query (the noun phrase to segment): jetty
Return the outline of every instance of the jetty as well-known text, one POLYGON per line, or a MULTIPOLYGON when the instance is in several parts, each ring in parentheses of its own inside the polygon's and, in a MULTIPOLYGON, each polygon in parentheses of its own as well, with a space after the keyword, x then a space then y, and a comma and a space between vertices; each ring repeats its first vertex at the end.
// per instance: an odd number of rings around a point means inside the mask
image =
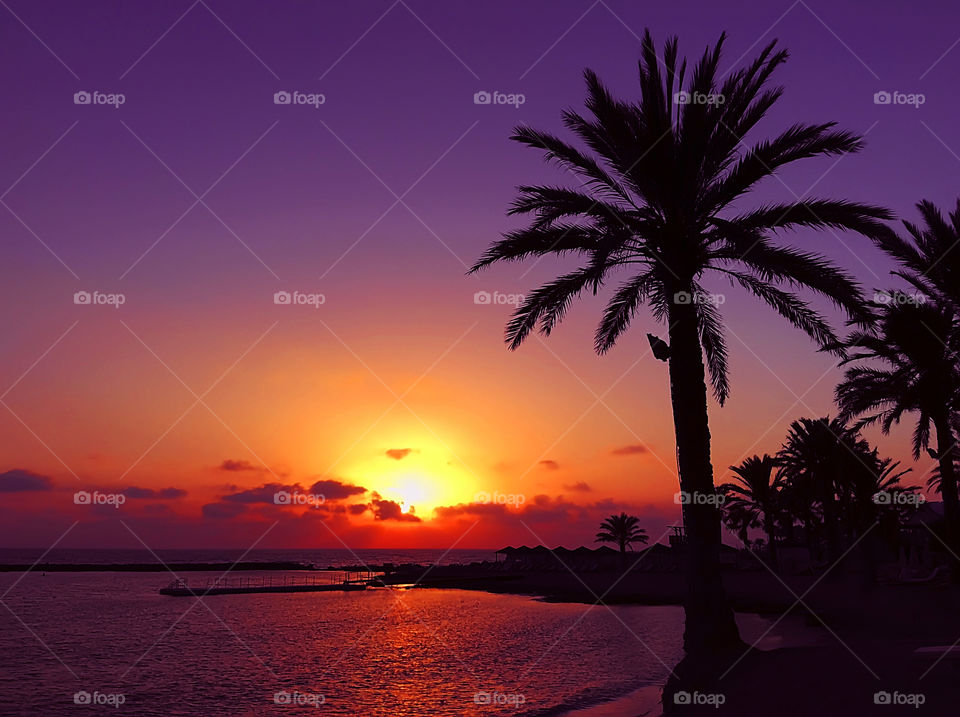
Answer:
POLYGON ((321 575, 317 573, 306 575, 216 577, 194 582, 183 579, 176 579, 158 591, 161 595, 202 597, 211 595, 269 593, 348 591, 361 591, 372 585, 377 586, 383 584, 381 575, 370 571, 339 571, 335 574, 321 575))

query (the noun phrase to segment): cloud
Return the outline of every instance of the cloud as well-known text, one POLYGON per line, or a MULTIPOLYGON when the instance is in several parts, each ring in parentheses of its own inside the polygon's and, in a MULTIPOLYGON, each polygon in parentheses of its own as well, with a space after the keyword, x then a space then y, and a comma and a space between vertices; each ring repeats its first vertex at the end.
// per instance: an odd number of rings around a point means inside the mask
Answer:
POLYGON ((44 491, 51 490, 52 486, 52 482, 50 478, 27 470, 19 469, 13 469, 0 474, 0 493, 4 493, 34 491, 44 491))
POLYGON ((315 495, 322 495, 324 501, 337 501, 365 493, 366 489, 362 487, 330 479, 322 479, 315 482, 309 487, 304 487, 300 483, 286 484, 273 482, 224 495, 221 500, 234 503, 253 504, 275 504, 275 494, 282 492, 315 495))
POLYGON ((592 489, 585 481, 579 481, 575 483, 568 485, 563 485, 564 489, 569 491, 590 492, 592 489))
POLYGON ((187 493, 185 490, 173 487, 158 490, 155 489, 130 486, 122 491, 128 498, 137 499, 161 499, 165 500, 178 499, 185 497, 187 493))
POLYGON ((231 472, 243 472, 247 471, 254 472, 261 472, 265 469, 260 466, 256 466, 248 461, 244 460, 226 459, 221 464, 219 467, 220 470, 231 472))
POLYGON ((263 485, 238 492, 223 496, 222 500, 233 503, 250 504, 264 503, 265 504, 274 504, 276 492, 293 492, 301 489, 298 484, 288 485, 277 483, 268 483, 263 485))
POLYGON ((643 444, 632 444, 612 449, 611 454, 617 456, 624 456, 644 454, 648 453, 649 449, 643 444))
POLYGON ((352 504, 346 507, 351 515, 359 515, 364 513, 370 508, 365 504, 352 504))
POLYGON ((375 519, 379 521, 394 520, 404 522, 421 522, 420 518, 412 513, 403 513, 400 504, 390 500, 375 500, 370 504, 370 508, 374 513, 375 519))
POLYGON ((229 519, 235 517, 246 510, 246 506, 238 503, 230 503, 222 502, 207 504, 201 507, 202 514, 205 518, 220 519, 229 519))
POLYGON ((385 451, 385 455, 390 458, 398 461, 403 459, 409 455, 410 453, 414 452, 414 449, 408 448, 404 448, 400 449, 389 449, 385 451))
POLYGON ((340 481, 329 479, 322 479, 313 483, 309 491, 310 493, 323 495, 326 501, 332 501, 340 500, 365 493, 367 489, 360 486, 344 483, 340 481))
POLYGON ((538 465, 542 466, 548 470, 559 470, 559 465, 557 461, 547 459, 539 461, 538 465))

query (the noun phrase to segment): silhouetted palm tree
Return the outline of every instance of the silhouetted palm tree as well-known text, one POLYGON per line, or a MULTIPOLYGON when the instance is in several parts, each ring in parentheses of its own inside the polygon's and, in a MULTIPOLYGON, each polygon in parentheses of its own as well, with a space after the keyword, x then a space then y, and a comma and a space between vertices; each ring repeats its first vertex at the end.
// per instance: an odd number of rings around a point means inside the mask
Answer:
MULTIPOLYGON (((678 63, 678 39, 668 39, 661 62, 648 31, 643 38, 639 68, 639 98, 629 101, 616 100, 591 70, 585 71, 589 117, 564 110, 563 123, 588 149, 522 125, 511 138, 543 153, 583 181, 579 187, 523 186, 509 213, 533 215, 531 224, 496 241, 471 269, 471 273, 497 262, 573 253, 585 257, 582 266, 530 292, 507 326, 506 341, 516 349, 535 328, 547 336, 563 317, 573 299, 585 291, 595 293, 616 275, 621 278, 596 331, 595 348, 601 354, 612 348, 641 305, 651 308, 655 319, 667 325, 668 345, 658 345, 657 357, 668 361, 681 490, 693 494, 713 494, 704 354, 714 395, 721 405, 729 394, 727 355, 720 314, 701 282, 709 270, 753 294, 822 345, 834 343, 834 333, 824 318, 785 286, 804 287, 828 298, 860 325, 871 321, 861 291, 852 278, 819 255, 774 244, 774 232, 802 228, 850 229, 874 237, 887 230, 880 220, 891 218, 887 209, 843 200, 808 199, 744 210, 734 209, 738 199, 783 167, 800 159, 857 152, 864 144, 859 136, 834 129, 834 123, 792 126, 773 139, 747 147, 743 140, 781 96, 781 88, 764 89, 769 77, 788 55, 771 43, 748 66, 721 74, 718 68, 724 37, 705 51, 685 86, 686 62, 678 63)), ((720 512, 713 501, 692 501, 683 507, 688 539, 689 592, 686 607, 685 649, 692 654, 739 643, 739 634, 720 579, 720 512)))
POLYGON ((826 535, 827 559, 831 560, 839 555, 839 512, 838 497, 844 490, 844 482, 850 474, 850 465, 862 461, 869 448, 854 429, 849 428, 841 418, 826 418, 817 419, 801 418, 790 425, 787 437, 776 458, 785 483, 784 492, 793 506, 803 506, 799 515, 805 526, 810 543, 819 534, 821 525, 826 535))
POLYGON ((646 544, 649 540, 645 529, 639 527, 639 518, 622 513, 618 515, 613 515, 604 520, 601 524, 601 530, 596 534, 595 542, 609 542, 617 544, 622 554, 626 552, 627 547, 634 543, 646 544))
POLYGON ((771 456, 765 454, 761 457, 756 455, 745 459, 740 465, 730 467, 737 482, 721 484, 717 490, 725 495, 725 509, 734 511, 740 509, 755 516, 758 523, 762 525, 767 537, 770 561, 773 565, 777 564, 775 525, 776 517, 781 509, 779 493, 784 480, 774 472, 775 462, 771 456))
MULTIPOLYGON (((938 461, 931 472, 926 484, 928 488, 939 494, 942 494, 942 480, 938 461)), ((955 458, 954 463, 954 468, 955 474, 960 475, 960 458, 955 458)), ((930 452, 935 460, 938 458, 936 452, 931 450, 930 452)))
MULTIPOLYGON (((849 471, 841 487, 842 492, 840 497, 842 524, 858 534, 868 530, 872 524, 885 516, 890 517, 893 522, 899 522, 899 515, 909 509, 909 502, 902 500, 903 496, 914 493, 919 488, 903 486, 900 480, 913 469, 900 469, 900 462, 880 457, 878 449, 873 449, 861 454, 858 461, 850 461, 849 471)), ((852 532, 848 537, 853 539, 852 532)))
POLYGON ((879 235, 874 239, 882 249, 901 263, 903 268, 892 273, 905 279, 927 298, 942 307, 951 307, 955 324, 960 313, 960 254, 955 250, 960 239, 960 198, 955 209, 945 218, 932 202, 924 200, 916 205, 923 221, 922 225, 902 221, 910 237, 901 237, 892 232, 879 235))
POLYGON ((756 514, 742 504, 728 501, 724 503, 723 514, 723 519, 727 526, 738 538, 745 548, 748 548, 749 539, 748 530, 761 526, 756 514))
POLYGON ((960 375, 957 364, 957 354, 948 345, 955 328, 951 311, 940 304, 926 303, 901 292, 892 292, 883 308, 877 330, 870 332, 856 331, 847 339, 847 346, 854 351, 844 362, 863 362, 847 368, 843 382, 836 388, 837 401, 844 417, 859 417, 858 426, 878 423, 885 434, 908 413, 916 413, 917 421, 913 436, 913 452, 915 460, 930 445, 931 425, 936 433, 936 450, 943 489, 944 516, 951 545, 956 551, 960 546, 958 502, 954 452, 955 435, 952 424, 960 402, 960 375))
MULTIPOLYGON (((960 253, 957 248, 960 237, 960 198, 953 211, 944 216, 932 202, 924 199, 916 205, 921 217, 922 223, 903 222, 908 236, 901 236, 891 233, 875 237, 876 244, 901 263, 903 269, 893 272, 907 281, 918 291, 925 302, 934 304, 950 326, 941 324, 934 333, 942 340, 946 334, 954 366, 960 352, 960 253)), ((926 423, 926 438, 920 436, 922 444, 929 439, 929 421, 934 423, 939 450, 935 452, 940 480, 955 487, 960 481, 960 452, 955 445, 957 429, 956 400, 950 414, 944 417, 942 408, 924 418, 921 411, 921 424, 926 423)), ((960 549, 960 506, 956 497, 956 490, 949 490, 944 499, 944 511, 948 534, 955 550, 960 549)), ((960 578, 960 565, 954 574, 960 578)), ((960 400, 955 394, 952 399, 960 400)))

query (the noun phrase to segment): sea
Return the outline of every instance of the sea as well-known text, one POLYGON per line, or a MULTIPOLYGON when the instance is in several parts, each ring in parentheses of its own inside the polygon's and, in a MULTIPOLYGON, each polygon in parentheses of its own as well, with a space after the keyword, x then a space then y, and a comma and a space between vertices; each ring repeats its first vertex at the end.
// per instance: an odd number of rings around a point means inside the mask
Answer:
MULTIPOLYGON (((532 597, 459 590, 375 588, 364 591, 171 597, 157 593, 172 578, 168 572, 47 572, 32 570, 0 574, 0 715, 322 715, 418 716, 491 715, 534 716, 561 715, 661 683, 681 657, 683 610, 673 606, 612 606, 546 602, 532 597)), ((492 551, 368 550, 263 550, 244 556, 242 551, 160 551, 164 562, 213 562, 243 560, 295 560, 326 567, 405 562, 467 562, 493 557, 492 551)), ((149 562, 145 555, 129 550, 84 551, 57 550, 43 557, 43 562, 110 563, 149 562)), ((2 550, 0 563, 35 562, 43 551, 2 550)), ((184 576, 193 581, 220 574, 199 572, 184 576)))

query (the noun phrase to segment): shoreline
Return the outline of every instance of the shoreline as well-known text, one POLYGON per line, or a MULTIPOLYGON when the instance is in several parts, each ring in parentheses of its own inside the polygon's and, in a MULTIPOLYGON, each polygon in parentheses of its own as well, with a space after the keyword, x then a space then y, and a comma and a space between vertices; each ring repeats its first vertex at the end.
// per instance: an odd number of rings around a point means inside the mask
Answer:
MULTIPOLYGON (((317 568, 311 565, 295 562, 253 562, 247 561, 234 564, 226 562, 204 563, 110 563, 103 564, 87 563, 39 563, 35 565, 15 564, 0 564, 0 572, 167 572, 171 571, 192 572, 204 571, 211 572, 240 571, 325 571, 331 568, 317 568)), ((336 568, 332 569, 344 572, 348 569, 336 568)))

